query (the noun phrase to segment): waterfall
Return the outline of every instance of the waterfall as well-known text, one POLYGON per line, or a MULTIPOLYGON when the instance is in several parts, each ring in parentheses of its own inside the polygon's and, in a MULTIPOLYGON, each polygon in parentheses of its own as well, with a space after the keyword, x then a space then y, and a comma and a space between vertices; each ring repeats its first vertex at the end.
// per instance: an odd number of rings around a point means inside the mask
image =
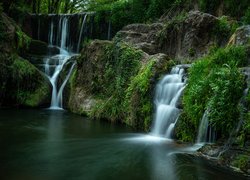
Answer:
POLYGON ((62 19, 62 23, 61 34, 61 39, 60 37, 61 42, 60 46, 61 50, 60 48, 60 53, 62 54, 68 51, 65 51, 67 48, 66 44, 67 46, 68 34, 68 19, 65 15, 62 19))
POLYGON ((48 38, 49 45, 53 45, 53 39, 54 27, 54 23, 53 18, 51 21, 49 33, 49 40, 48 38))
POLYGON ((204 113, 199 126, 197 138, 196 143, 198 144, 203 143, 207 143, 205 142, 211 143, 215 141, 215 132, 209 123, 208 115, 209 113, 207 109, 204 113))
MULTIPOLYGON (((78 53, 80 50, 82 42, 84 38, 101 38, 97 36, 104 32, 98 32, 98 35, 95 34, 96 32, 91 29, 95 26, 91 26, 87 23, 93 23, 94 19, 94 13, 80 13, 76 14, 66 14, 56 15, 58 14, 39 15, 35 14, 31 15, 34 19, 38 30, 33 32, 33 35, 42 41, 48 42, 51 51, 43 59, 42 69, 47 76, 52 86, 51 109, 59 109, 63 108, 63 91, 69 79, 75 65, 73 62, 71 67, 68 66, 68 60, 72 57, 73 53, 78 53), (65 75, 65 79, 61 80, 62 71, 66 65, 69 71, 65 73, 63 70, 63 75, 65 75), (89 22, 87 21, 87 17, 91 17, 89 22), (58 54, 55 53, 58 52, 58 54)), ((111 25, 110 23, 108 32, 110 31, 111 25)), ((107 33, 110 39, 110 32, 107 33)), ((41 67, 41 63, 37 66, 41 67)))
POLYGON ((59 34, 54 33, 55 23, 52 17, 51 19, 48 37, 50 47, 51 46, 55 46, 59 48, 60 48, 60 53, 55 55, 44 58, 44 71, 47 76, 49 79, 52 85, 52 91, 51 104, 50 109, 59 109, 63 108, 63 101, 62 103, 63 97, 63 91, 75 65, 75 63, 72 65, 68 73, 61 86, 59 88, 58 79, 60 74, 64 67, 64 66, 72 56, 72 54, 69 50, 69 32, 68 34, 69 26, 69 20, 67 16, 61 16, 58 22, 58 28, 57 33, 59 34), (56 40, 55 44, 53 43, 54 35, 56 36, 56 40))
POLYGON ((108 35, 107 39, 110 40, 111 38, 111 21, 110 19, 108 26, 108 35))
POLYGON ((157 136, 166 136, 167 138, 171 138, 171 135, 174 129, 176 122, 177 122, 180 111, 177 107, 178 101, 185 87, 184 70, 181 65, 172 68, 171 73, 167 75, 157 84, 156 89, 155 100, 154 100, 156 107, 156 111, 154 120, 154 124, 153 128, 152 133, 153 134, 157 136))
POLYGON ((63 91, 70 77, 70 74, 71 76, 73 70, 76 63, 75 63, 71 66, 70 70, 67 75, 64 81, 63 82, 63 83, 60 88, 58 92, 57 99, 56 98, 57 104, 59 104, 59 107, 63 107, 63 91))
POLYGON ((80 50, 80 47, 82 39, 83 30, 86 22, 87 15, 86 13, 83 19, 80 31, 79 40, 78 39, 77 52, 81 51, 80 50))

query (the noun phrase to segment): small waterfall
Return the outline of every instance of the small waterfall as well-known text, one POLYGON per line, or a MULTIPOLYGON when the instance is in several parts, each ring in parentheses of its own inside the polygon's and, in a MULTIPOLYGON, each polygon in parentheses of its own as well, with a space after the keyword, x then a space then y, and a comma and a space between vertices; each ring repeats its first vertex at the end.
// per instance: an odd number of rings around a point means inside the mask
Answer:
POLYGON ((170 138, 176 123, 177 122, 180 111, 177 107, 178 101, 185 87, 184 70, 181 66, 176 66, 171 70, 171 74, 167 75, 157 84, 156 89, 155 100, 156 108, 156 112, 154 120, 154 126, 152 132, 154 135, 159 136, 165 136, 168 138, 170 138))
POLYGON ((79 40, 78 39, 77 52, 81 51, 80 50, 80 46, 82 41, 82 36, 84 27, 86 22, 87 16, 87 15, 86 13, 83 19, 80 31, 79 40))
POLYGON ((68 19, 65 15, 62 19, 61 38, 60 37, 61 42, 60 47, 61 47, 60 52, 61 54, 66 52, 64 51, 67 49, 67 45, 66 47, 68 40, 68 19))
POLYGON ((59 107, 63 107, 63 91, 70 77, 70 74, 71 76, 73 70, 76 63, 75 63, 71 66, 70 70, 67 75, 64 81, 63 82, 63 83, 60 88, 58 92, 57 99, 56 98, 56 103, 59 104, 59 107))
POLYGON ((111 38, 111 20, 109 21, 108 30, 108 35, 107 39, 110 40, 111 38))
POLYGON ((215 132, 209 123, 208 115, 209 113, 207 109, 203 115, 201 122, 199 126, 197 138, 196 142, 197 144, 204 143, 211 143, 215 141, 215 132))
POLYGON ((49 40, 48 38, 49 45, 53 45, 53 41, 54 27, 54 23, 53 18, 50 25, 49 36, 49 40))

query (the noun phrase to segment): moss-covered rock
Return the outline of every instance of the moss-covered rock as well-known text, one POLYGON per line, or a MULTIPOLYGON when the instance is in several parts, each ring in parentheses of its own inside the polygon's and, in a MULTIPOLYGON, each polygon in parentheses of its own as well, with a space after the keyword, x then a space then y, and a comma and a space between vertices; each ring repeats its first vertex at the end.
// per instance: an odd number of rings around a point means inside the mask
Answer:
POLYGON ((106 119, 115 122, 122 122, 139 129, 149 130, 152 120, 152 114, 154 106, 152 99, 154 95, 154 86, 160 76, 166 73, 169 68, 173 63, 165 54, 159 54, 151 56, 140 50, 121 41, 113 42, 96 40, 86 45, 77 61, 77 69, 73 74, 70 81, 71 87, 70 97, 68 106, 71 111, 83 114, 87 114, 94 118, 106 119))
POLYGON ((22 54, 28 50, 29 44, 31 40, 28 36, 21 31, 20 27, 17 26, 14 21, 4 14, 1 14, 0 19, 0 23, 5 26, 0 27, 0 34, 5 34, 5 36, 1 37, 0 46, 0 107, 7 106, 27 106, 31 107, 46 106, 50 101, 51 88, 48 79, 33 65, 26 60, 20 57, 19 54, 24 55, 22 54))
POLYGON ((50 102, 50 98, 51 90, 50 84, 46 77, 42 74, 40 72, 37 68, 28 62, 27 60, 23 59, 16 55, 12 55, 11 57, 6 57, 1 56, 0 59, 1 64, 0 65, 0 82, 1 86, 0 97, 0 106, 27 106, 31 107, 46 106, 50 102))

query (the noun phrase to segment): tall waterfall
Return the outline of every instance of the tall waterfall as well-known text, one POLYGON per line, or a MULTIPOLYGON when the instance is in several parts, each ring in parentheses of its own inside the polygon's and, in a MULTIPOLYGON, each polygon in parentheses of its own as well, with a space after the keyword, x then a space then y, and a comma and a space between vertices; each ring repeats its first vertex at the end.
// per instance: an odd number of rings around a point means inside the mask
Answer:
POLYGON ((49 79, 52 85, 52 91, 51 104, 50 109, 62 109, 63 107, 63 91, 76 63, 72 64, 66 76, 61 85, 58 84, 58 82, 59 76, 63 69, 65 65, 72 56, 74 54, 70 51, 69 30, 69 17, 67 16, 61 16, 59 20, 57 25, 56 26, 56 22, 53 21, 53 17, 50 24, 48 36, 49 46, 56 47, 60 49, 60 50, 59 54, 58 54, 44 58, 45 69, 45 73, 49 79), (55 31, 55 27, 58 27, 57 31, 55 31))
POLYGON ((185 87, 184 68, 180 65, 173 68, 172 67, 171 74, 167 75, 157 84, 156 89, 155 100, 154 100, 156 107, 156 111, 154 120, 154 124, 153 128, 152 133, 153 134, 157 136, 165 136, 168 138, 170 138, 176 123, 177 122, 180 111, 177 106, 178 105, 178 101, 185 87))

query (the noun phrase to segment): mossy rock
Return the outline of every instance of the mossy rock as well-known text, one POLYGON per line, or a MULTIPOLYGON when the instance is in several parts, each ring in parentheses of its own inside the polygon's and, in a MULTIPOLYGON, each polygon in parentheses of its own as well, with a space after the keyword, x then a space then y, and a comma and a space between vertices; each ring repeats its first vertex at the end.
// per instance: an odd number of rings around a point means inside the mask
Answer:
POLYGON ((21 58, 15 54, 10 57, 5 57, 0 58, 1 63, 0 66, 0 87, 1 85, 0 94, 0 106, 17 106, 38 107, 44 107, 49 105, 51 92, 51 86, 48 79, 33 65, 26 60, 21 58))

